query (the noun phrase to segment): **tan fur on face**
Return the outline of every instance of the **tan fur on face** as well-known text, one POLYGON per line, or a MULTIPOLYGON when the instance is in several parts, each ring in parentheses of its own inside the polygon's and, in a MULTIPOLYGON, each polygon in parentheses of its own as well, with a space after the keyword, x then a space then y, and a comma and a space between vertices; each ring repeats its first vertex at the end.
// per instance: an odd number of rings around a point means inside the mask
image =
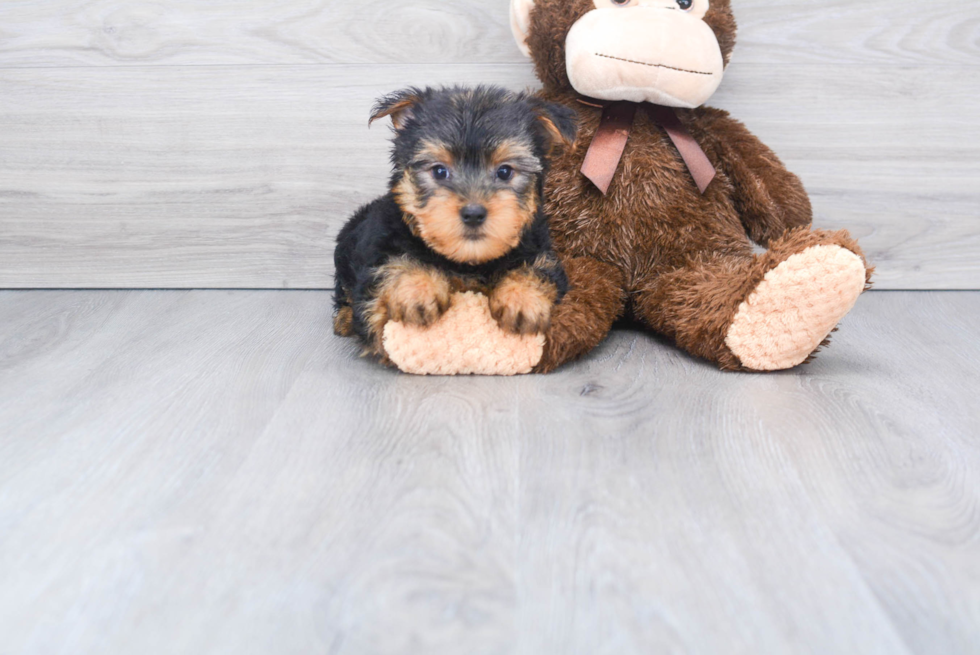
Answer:
POLYGON ((423 327, 430 325, 440 318, 449 308, 451 291, 450 282, 441 272, 413 261, 405 257, 399 257, 385 265, 379 272, 381 279, 376 296, 368 304, 366 313, 368 317, 368 330, 376 349, 380 352, 380 341, 384 325, 390 320, 423 327))
POLYGON ((557 298, 557 289, 553 284, 540 277, 528 266, 509 273, 493 290, 490 300, 491 313, 502 329, 518 334, 531 334, 544 332, 549 327, 552 308, 557 298))
POLYGON ((423 239, 430 248, 455 262, 473 264, 480 264, 499 258, 517 246, 524 230, 531 222, 537 209, 537 199, 533 194, 527 207, 523 206, 514 192, 504 191, 496 193, 484 203, 488 211, 488 217, 480 232, 481 238, 475 240, 466 238, 467 232, 460 216, 460 210, 470 201, 457 196, 447 189, 439 189, 422 207, 418 201, 418 191, 407 173, 394 189, 396 200, 406 214, 405 219, 416 235, 423 239))
POLYGON ((396 202, 403 211, 403 219, 410 228, 413 235, 420 236, 416 214, 418 209, 417 202, 419 191, 415 185, 410 174, 406 172, 398 183, 394 186, 393 191, 396 202))
POLYGON ((435 142, 426 141, 421 144, 415 159, 419 161, 442 164, 448 167, 452 168, 455 162, 452 154, 446 146, 435 142))
POLYGON ((536 173, 540 171, 541 167, 531 148, 528 144, 518 140, 507 140, 496 147, 491 157, 491 164, 494 169, 504 164, 519 165, 517 166, 526 172, 536 173))
MULTIPOLYGON (((502 256, 517 246, 525 229, 532 221, 537 208, 536 197, 532 195, 528 206, 524 207, 517 196, 509 191, 501 191, 493 195, 485 204, 488 211, 488 216, 484 229, 485 237, 480 242, 476 242, 477 248, 472 250, 472 261, 479 262, 489 261, 502 256)), ((471 246, 472 241, 463 245, 471 246)))

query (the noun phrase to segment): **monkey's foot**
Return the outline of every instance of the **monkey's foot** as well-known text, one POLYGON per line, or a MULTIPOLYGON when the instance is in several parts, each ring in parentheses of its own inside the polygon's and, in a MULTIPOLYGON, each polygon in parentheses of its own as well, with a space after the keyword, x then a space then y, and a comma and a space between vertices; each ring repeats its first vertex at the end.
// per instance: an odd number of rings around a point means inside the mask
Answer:
POLYGON ((791 256, 770 271, 740 306, 728 331, 725 343, 747 369, 762 371, 773 371, 791 368, 806 361, 831 333, 842 318, 851 310, 866 284, 866 270, 863 260, 856 254, 838 245, 817 245, 791 256))

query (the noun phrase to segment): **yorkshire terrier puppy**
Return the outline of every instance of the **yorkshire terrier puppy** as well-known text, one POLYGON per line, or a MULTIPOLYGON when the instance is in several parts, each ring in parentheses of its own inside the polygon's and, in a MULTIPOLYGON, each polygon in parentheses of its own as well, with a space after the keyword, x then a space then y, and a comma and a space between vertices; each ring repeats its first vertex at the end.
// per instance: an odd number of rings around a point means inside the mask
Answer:
POLYGON ((389 193, 358 210, 339 233, 336 250, 335 333, 342 336, 357 335, 366 343, 368 352, 383 357, 382 330, 388 320, 428 327, 448 310, 452 293, 477 290, 488 296, 493 317, 504 330, 518 334, 542 333, 549 324, 552 308, 565 294, 568 284, 565 273, 552 248, 547 219, 542 209, 543 182, 552 148, 573 141, 577 130, 573 111, 526 94, 483 86, 475 88, 407 89, 381 99, 374 108, 370 122, 389 115, 395 128, 389 193))

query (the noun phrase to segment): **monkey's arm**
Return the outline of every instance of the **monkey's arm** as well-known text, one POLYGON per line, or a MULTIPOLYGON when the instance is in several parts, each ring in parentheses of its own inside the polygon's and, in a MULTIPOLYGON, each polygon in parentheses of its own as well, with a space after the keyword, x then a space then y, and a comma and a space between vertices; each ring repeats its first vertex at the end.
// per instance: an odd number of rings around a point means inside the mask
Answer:
POLYGON ((623 276, 618 268, 589 256, 561 258, 567 278, 569 290, 561 302, 554 307, 549 328, 546 333, 545 349, 541 360, 533 370, 537 373, 549 373, 564 364, 583 356, 599 344, 608 334, 615 320, 624 313, 626 298, 623 276))
POLYGON ((811 225, 812 210, 809 198, 799 178, 785 168, 779 158, 741 123, 733 119, 724 111, 708 108, 692 113, 693 120, 690 126, 695 136, 729 180, 733 188, 733 200, 745 228, 752 240, 765 246, 773 239, 796 227, 811 225))

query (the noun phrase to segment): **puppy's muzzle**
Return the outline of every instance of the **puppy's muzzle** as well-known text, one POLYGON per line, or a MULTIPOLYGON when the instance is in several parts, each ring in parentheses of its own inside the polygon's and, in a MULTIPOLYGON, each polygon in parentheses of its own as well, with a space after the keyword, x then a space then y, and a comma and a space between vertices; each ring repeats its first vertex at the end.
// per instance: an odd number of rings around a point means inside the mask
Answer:
POLYGON ((468 204, 461 209, 460 213, 461 219, 465 226, 469 228, 477 228, 483 225, 487 219, 488 213, 486 207, 478 204, 468 204))

